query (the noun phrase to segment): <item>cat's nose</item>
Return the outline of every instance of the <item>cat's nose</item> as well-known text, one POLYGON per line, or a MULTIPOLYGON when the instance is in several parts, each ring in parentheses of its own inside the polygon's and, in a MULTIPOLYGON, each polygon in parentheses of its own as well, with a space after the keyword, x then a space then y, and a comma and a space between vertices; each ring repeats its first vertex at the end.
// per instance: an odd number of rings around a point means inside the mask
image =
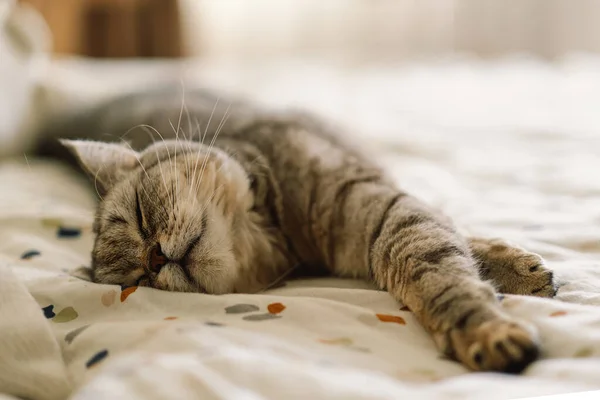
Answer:
POLYGON ((165 265, 170 261, 163 252, 159 243, 157 243, 152 249, 150 255, 149 267, 151 271, 158 273, 162 268, 165 265))

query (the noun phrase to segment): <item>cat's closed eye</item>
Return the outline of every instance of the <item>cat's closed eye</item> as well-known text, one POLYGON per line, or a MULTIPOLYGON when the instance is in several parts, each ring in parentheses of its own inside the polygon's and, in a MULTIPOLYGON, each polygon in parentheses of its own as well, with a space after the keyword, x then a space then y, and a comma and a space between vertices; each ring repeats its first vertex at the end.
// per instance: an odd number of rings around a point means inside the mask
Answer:
POLYGON ((135 196, 135 208, 136 218, 138 230, 143 239, 145 240, 149 237, 147 229, 145 229, 144 219, 144 215, 142 209, 141 204, 137 190, 136 189, 135 196))
POLYGON ((107 222, 111 224, 122 224, 126 225, 127 223, 126 219, 121 216, 117 214, 110 214, 107 218, 107 222))

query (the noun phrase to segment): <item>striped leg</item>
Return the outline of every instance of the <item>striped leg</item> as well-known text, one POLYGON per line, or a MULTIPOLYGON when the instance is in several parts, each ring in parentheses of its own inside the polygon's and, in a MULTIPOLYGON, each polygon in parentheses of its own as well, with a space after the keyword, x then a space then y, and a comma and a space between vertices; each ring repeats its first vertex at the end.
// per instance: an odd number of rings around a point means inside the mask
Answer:
POLYGON ((535 330, 515 320, 503 313, 492 286, 480 279, 475 261, 472 257, 467 241, 459 235, 448 221, 435 215, 415 199, 408 196, 390 197, 379 223, 374 229, 369 255, 370 271, 374 281, 411 309, 422 324, 433 336, 438 347, 447 355, 460 361, 473 370, 490 370, 510 372, 520 372, 538 356, 538 345, 535 330))

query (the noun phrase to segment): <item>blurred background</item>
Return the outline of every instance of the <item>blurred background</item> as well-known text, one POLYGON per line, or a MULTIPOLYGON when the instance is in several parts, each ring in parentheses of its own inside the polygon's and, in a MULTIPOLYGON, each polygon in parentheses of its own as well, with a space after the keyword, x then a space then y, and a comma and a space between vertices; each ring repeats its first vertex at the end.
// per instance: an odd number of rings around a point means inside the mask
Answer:
POLYGON ((121 92, 165 81, 188 87, 197 84, 210 86, 271 105, 300 107, 366 132, 398 142, 403 136, 413 140, 416 132, 444 137, 471 130, 482 136, 511 131, 579 133, 598 136, 600 125, 595 104, 600 102, 600 0, 66 0, 0 0, 0 144, 0 153, 8 147, 6 138, 25 137, 15 132, 27 131, 46 113, 72 109, 121 92))
POLYGON ((280 0, 19 0, 31 4, 43 14, 54 36, 54 53, 114 58, 129 57, 172 57, 193 56, 246 59, 251 58, 309 57, 328 58, 350 62, 396 61, 436 57, 459 53, 489 58, 515 53, 525 53, 546 59, 556 59, 570 52, 600 52, 600 1, 592 0, 280 0))

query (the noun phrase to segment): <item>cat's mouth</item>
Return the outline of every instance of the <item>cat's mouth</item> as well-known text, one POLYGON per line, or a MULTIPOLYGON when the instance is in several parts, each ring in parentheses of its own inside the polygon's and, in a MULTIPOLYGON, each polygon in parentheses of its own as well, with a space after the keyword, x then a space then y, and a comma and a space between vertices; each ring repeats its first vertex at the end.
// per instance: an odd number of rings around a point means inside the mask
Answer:
POLYGON ((149 287, 161 290, 179 292, 208 293, 205 287, 196 279, 193 276, 187 268, 178 264, 170 263, 164 266, 158 273, 148 272, 141 276, 136 282, 136 286, 149 287))

